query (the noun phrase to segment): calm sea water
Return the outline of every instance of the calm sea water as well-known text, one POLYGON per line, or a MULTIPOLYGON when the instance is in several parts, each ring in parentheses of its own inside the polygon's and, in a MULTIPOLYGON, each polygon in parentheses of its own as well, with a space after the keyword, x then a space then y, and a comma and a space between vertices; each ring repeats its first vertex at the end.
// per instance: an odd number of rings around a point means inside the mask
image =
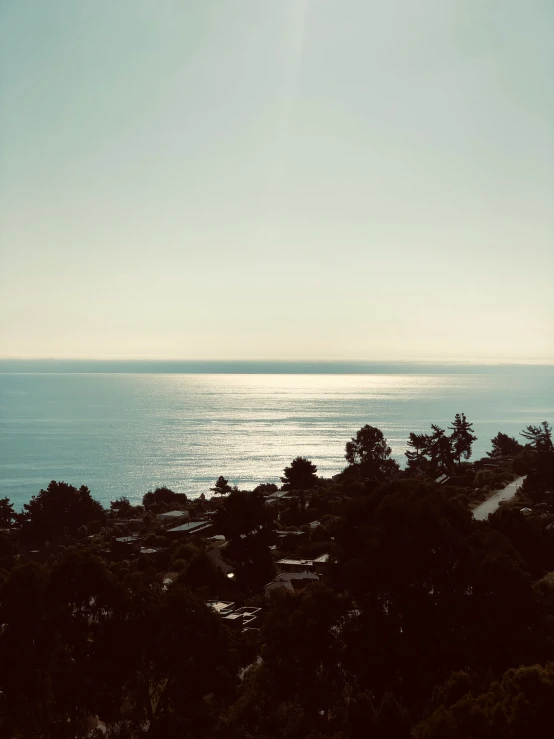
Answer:
POLYGON ((527 424, 554 419, 554 376, 552 368, 529 372, 524 369, 501 373, 328 375, 322 374, 0 374, 0 497, 9 496, 18 508, 52 479, 87 485, 102 504, 123 494, 136 503, 152 487, 164 485, 193 497, 207 492, 220 473, 243 488, 278 479, 285 465, 298 455, 308 456, 327 477, 343 469, 344 444, 365 423, 382 428, 397 459, 402 460, 409 432, 427 430, 432 422, 447 426, 456 412, 464 412, 473 423, 478 437, 473 456, 482 456, 490 447, 490 438, 500 430, 515 436, 527 424))

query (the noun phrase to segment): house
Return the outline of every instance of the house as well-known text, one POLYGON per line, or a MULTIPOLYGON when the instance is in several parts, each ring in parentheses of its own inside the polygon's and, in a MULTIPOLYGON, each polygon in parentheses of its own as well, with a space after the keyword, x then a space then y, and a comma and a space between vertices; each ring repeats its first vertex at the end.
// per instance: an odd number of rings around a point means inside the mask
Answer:
POLYGON ((205 536, 212 531, 212 524, 209 522, 196 520, 187 522, 173 528, 166 530, 165 534, 178 538, 185 537, 193 535, 197 535, 201 533, 205 536))
POLYGON ((243 626, 244 619, 243 615, 235 612, 230 613, 230 614, 222 616, 222 621, 228 626, 232 628, 242 628, 243 626))
POLYGON ((319 575, 326 573, 328 568, 329 554, 323 554, 316 558, 304 559, 289 557, 278 560, 276 564, 279 572, 301 572, 305 571, 314 572, 319 575))
POLYGON ((176 522, 181 520, 183 521, 189 519, 189 513, 186 511, 176 510, 172 510, 157 515, 158 520, 163 523, 171 523, 176 522))
POLYGON ((313 562, 316 574, 321 577, 327 574, 329 569, 329 555, 330 554, 326 553, 314 559, 313 562))
POLYGON ((260 614, 262 608, 256 607, 249 607, 245 606, 237 609, 233 612, 236 613, 241 614, 246 617, 246 616, 250 617, 255 618, 260 614))
POLYGON ((282 558, 276 562, 276 566, 279 572, 301 572, 314 569, 314 564, 313 559, 299 559, 290 557, 292 558, 282 558))
POLYGON ((277 575, 274 580, 264 586, 265 595, 268 596, 273 590, 282 589, 292 592, 300 590, 309 585, 320 580, 319 576, 314 573, 305 570, 301 572, 282 572, 277 575))
POLYGON ((220 615, 227 615, 234 611, 234 602, 224 601, 207 601, 206 605, 220 615))
POLYGON ((140 550, 140 537, 136 536, 115 537, 112 541, 112 554, 119 556, 131 556, 138 553, 140 550))

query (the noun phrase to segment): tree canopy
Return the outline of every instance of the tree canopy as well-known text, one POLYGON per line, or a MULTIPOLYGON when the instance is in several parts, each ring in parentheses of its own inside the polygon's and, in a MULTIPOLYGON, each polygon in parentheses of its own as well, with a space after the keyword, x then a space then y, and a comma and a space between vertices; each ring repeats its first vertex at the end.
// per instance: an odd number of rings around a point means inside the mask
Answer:
POLYGON ((523 448, 519 441, 502 432, 498 432, 498 434, 491 440, 492 450, 486 454, 493 459, 498 459, 504 457, 515 457, 523 448))
POLYGON ((531 425, 527 426, 526 429, 521 432, 521 436, 527 440, 530 447, 539 452, 552 452, 554 448, 552 438, 552 427, 544 420, 539 426, 531 425))
POLYGON ((346 445, 345 452, 345 458, 350 466, 359 470, 360 474, 365 477, 374 477, 378 479, 385 479, 393 475, 399 468, 398 464, 391 457, 391 450, 381 430, 377 428, 366 424, 357 433, 346 445))
POLYGON ((308 459, 304 457, 299 456, 292 460, 291 465, 284 468, 284 475, 281 479, 284 489, 299 490, 307 490, 313 487, 317 484, 317 466, 308 459))
POLYGON ((45 490, 43 489, 26 504, 20 518, 22 535, 27 538, 46 539, 75 533, 82 526, 94 521, 102 523, 105 519, 105 513, 101 505, 92 498, 90 490, 86 486, 82 486, 78 489, 68 483, 52 481, 45 490))
POLYGON ((146 510, 156 512, 163 510, 169 505, 182 505, 186 504, 188 499, 186 494, 177 493, 164 486, 155 489, 154 491, 148 491, 143 497, 143 505, 146 510))
POLYGON ((228 480, 223 477, 224 476, 219 476, 215 483, 214 487, 210 488, 210 491, 217 495, 226 495, 231 492, 233 488, 229 484, 228 480))

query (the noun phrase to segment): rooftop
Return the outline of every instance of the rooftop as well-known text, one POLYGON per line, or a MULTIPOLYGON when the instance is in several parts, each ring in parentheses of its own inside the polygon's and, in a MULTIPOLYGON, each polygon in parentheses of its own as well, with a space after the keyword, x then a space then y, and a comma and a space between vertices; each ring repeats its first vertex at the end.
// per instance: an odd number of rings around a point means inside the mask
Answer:
POLYGON ((224 601, 207 601, 206 605, 216 612, 219 613, 225 612, 232 609, 234 605, 234 602, 224 601))
POLYGON ((177 518, 188 515, 186 511, 177 510, 168 511, 163 513, 158 514, 158 518, 163 519, 168 519, 177 518))
POLYGON ((313 565, 314 560, 310 559, 283 558, 276 562, 277 565, 288 566, 298 566, 309 567, 313 565))
POLYGON ((189 521, 191 522, 184 523, 176 527, 168 529, 167 533, 191 533, 203 530, 210 527, 212 525, 208 522, 204 521, 189 521))
POLYGON ((115 541, 119 543, 126 544, 135 543, 139 541, 139 537, 135 536, 124 536, 126 537, 121 537, 115 538, 115 541))

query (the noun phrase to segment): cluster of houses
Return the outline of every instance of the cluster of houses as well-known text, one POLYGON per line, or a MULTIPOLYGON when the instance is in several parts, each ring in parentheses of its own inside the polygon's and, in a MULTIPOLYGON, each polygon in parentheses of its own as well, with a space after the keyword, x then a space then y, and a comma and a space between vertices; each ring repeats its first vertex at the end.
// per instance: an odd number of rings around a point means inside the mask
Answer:
POLYGON ((233 628, 242 628, 243 631, 255 627, 261 611, 260 607, 240 607, 236 608, 234 602, 226 601, 213 600, 207 601, 206 605, 219 615, 225 624, 233 628))
MULTIPOLYGON (((227 577, 231 579, 235 576, 235 564, 225 557, 226 538, 215 532, 212 521, 213 511, 206 511, 195 520, 190 520, 189 512, 181 510, 171 510, 158 514, 157 518, 163 529, 163 534, 175 541, 184 540, 200 535, 208 541, 207 555, 213 564, 227 577)), ((304 588, 313 583, 326 580, 329 566, 329 554, 324 554, 314 558, 285 557, 275 562, 277 573, 273 580, 264 586, 264 594, 268 597, 276 590, 295 592, 304 588)), ((208 601, 209 606, 218 613, 227 625, 243 628, 256 628, 260 609, 247 607, 237 608, 233 602, 222 600, 208 601)), ((155 555, 159 548, 141 546, 141 537, 135 534, 113 538, 111 553, 120 557, 144 555, 155 555)), ((306 534, 304 530, 276 530, 277 544, 272 548, 281 552, 294 551, 306 534)), ((266 501, 269 506, 291 494, 284 491, 278 491, 266 496, 266 501)), ((164 584, 167 588, 179 575, 174 572, 167 572, 164 576, 164 584)), ((129 531, 133 522, 125 522, 129 531)), ((312 528, 318 525, 317 521, 312 524, 312 528)))
POLYGON ((276 590, 284 590, 292 592, 300 590, 314 582, 318 582, 326 579, 328 573, 329 559, 329 554, 324 554, 314 559, 306 559, 290 557, 281 559, 276 562, 278 573, 274 579, 265 585, 264 589, 266 596, 276 590))

